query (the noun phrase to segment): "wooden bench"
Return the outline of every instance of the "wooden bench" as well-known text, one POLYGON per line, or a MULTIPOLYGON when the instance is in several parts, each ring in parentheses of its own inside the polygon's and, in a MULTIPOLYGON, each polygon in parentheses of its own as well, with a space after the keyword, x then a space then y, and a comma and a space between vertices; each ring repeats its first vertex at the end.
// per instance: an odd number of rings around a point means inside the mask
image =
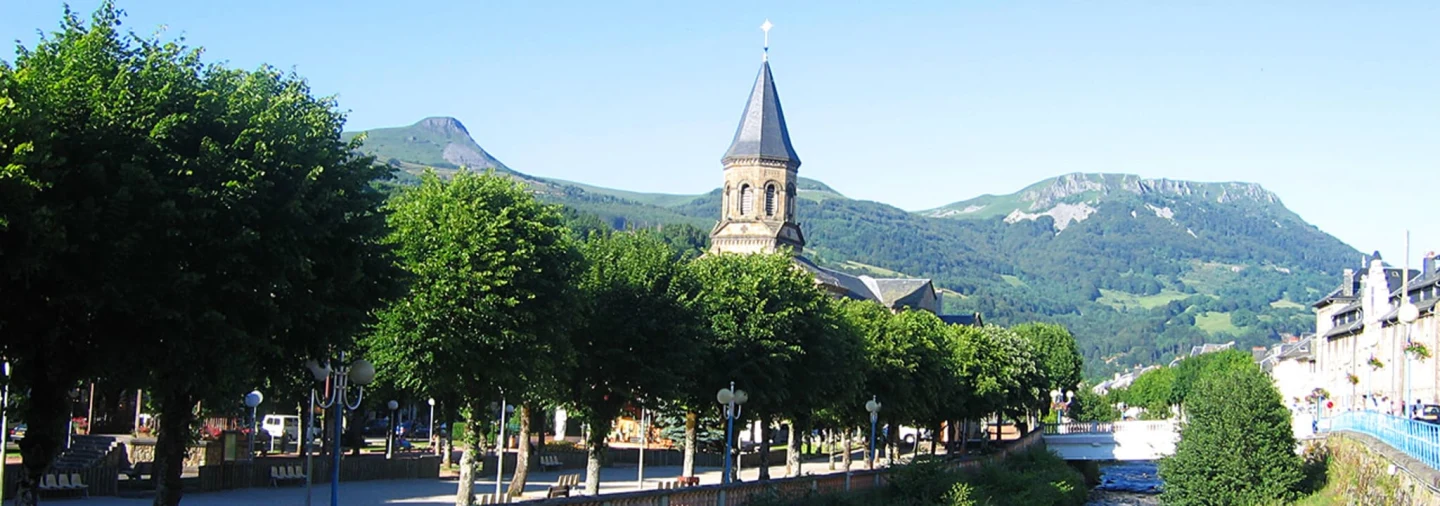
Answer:
POLYGON ((494 494, 478 495, 476 504, 484 505, 499 504, 505 504, 510 503, 510 497, 507 495, 501 495, 498 500, 494 494))
POLYGON ((281 482, 298 481, 302 481, 306 479, 306 475, 298 464, 293 466, 274 466, 270 468, 270 478, 272 487, 278 486, 281 482))
POLYGON ((579 479, 579 474, 560 475, 556 485, 550 486, 547 491, 547 498, 569 497, 573 488, 578 487, 579 479))
POLYGON ((699 477, 693 476, 687 477, 683 476, 678 478, 677 476, 676 483, 683 487, 698 486, 700 481, 699 477))
POLYGON ((84 484, 79 474, 47 474, 43 476, 39 488, 39 492, 80 492, 83 496, 88 497, 88 485, 84 484))
POLYGON ((542 455, 539 460, 541 468, 546 471, 552 470, 558 470, 564 467, 556 455, 542 455))

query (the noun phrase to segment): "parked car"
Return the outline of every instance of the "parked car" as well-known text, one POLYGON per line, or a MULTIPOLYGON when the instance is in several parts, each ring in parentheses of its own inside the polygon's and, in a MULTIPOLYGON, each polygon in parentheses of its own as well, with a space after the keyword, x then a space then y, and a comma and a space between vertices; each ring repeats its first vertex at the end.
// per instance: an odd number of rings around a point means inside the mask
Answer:
POLYGON ((362 435, 368 437, 384 437, 389 429, 389 419, 381 418, 368 421, 363 427, 361 431, 362 435))
POLYGON ((1418 421, 1422 421, 1434 424, 1440 424, 1440 405, 1434 404, 1426 404, 1421 407, 1419 413, 1413 418, 1418 421))
POLYGON ((9 434, 9 440, 17 442, 24 439, 27 429, 27 425, 24 423, 20 423, 10 429, 9 434))

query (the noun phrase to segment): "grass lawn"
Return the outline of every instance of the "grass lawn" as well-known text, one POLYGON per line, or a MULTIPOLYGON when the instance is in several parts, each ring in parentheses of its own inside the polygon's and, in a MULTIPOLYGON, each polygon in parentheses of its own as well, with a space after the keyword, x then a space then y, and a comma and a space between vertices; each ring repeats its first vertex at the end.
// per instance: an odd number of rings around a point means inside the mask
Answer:
POLYGON ((1172 290, 1164 290, 1157 294, 1151 295, 1136 295, 1126 292, 1107 289, 1099 289, 1102 295, 1096 302, 1108 305, 1118 310, 1131 309, 1149 309, 1162 306, 1170 302, 1187 298, 1191 295, 1172 290))
POLYGON ((1196 316, 1195 321, 1195 325, 1202 330, 1212 334, 1220 332, 1234 333, 1238 332, 1238 328, 1232 322, 1230 313, 1205 312, 1196 316))
POLYGON ((1019 287, 1023 287, 1028 285, 1026 283, 1016 276, 1012 275, 1001 275, 1002 279, 1012 286, 1019 287))
POLYGON ((1307 306, 1302 305, 1302 304, 1285 299, 1274 301, 1269 304, 1272 308, 1288 308, 1303 309, 1307 306))

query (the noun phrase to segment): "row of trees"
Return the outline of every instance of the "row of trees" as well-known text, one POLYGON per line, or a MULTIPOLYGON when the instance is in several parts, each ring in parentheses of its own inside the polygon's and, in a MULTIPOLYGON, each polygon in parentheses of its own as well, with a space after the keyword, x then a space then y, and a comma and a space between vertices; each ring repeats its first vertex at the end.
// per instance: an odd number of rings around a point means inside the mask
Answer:
MULTIPOLYGON (((847 428, 864 423, 863 401, 875 395, 883 401, 885 423, 939 428, 943 422, 999 414, 1018 418, 1047 409, 1048 390, 1078 385, 1082 366, 1073 338, 1063 327, 1032 323, 1014 328, 951 326, 925 311, 892 311, 873 302, 832 298, 785 254, 711 255, 696 259, 692 243, 649 231, 611 233, 594 228, 583 238, 568 230, 559 209, 537 202, 521 184, 504 177, 461 172, 448 182, 427 173, 416 187, 401 189, 389 204, 392 243, 409 278, 410 292, 381 310, 377 329, 364 343, 383 376, 392 376, 401 387, 460 403, 466 423, 457 505, 469 499, 473 456, 478 452, 489 403, 501 398, 520 405, 522 423, 529 412, 551 404, 564 406, 589 427, 587 487, 595 493, 610 426, 626 407, 641 407, 685 416, 685 474, 692 473, 698 424, 719 417, 714 391, 733 383, 750 394, 743 414, 766 429, 779 420, 790 422, 792 471, 798 473, 798 433, 821 427, 847 428)), ((523 471, 512 482, 512 495, 524 489, 523 471)), ((522 444, 519 469, 527 468, 528 444, 522 444)), ((529 441, 529 426, 521 425, 520 441, 529 441)), ((760 445, 762 462, 768 462, 768 445, 760 445)))
POLYGON ((0 68, 0 351, 14 366, 13 386, 24 394, 17 410, 29 425, 16 504, 36 504, 37 484, 64 442, 70 390, 87 380, 146 390, 159 415, 155 504, 173 506, 181 501, 181 471, 201 413, 234 411, 243 392, 261 385, 300 393, 310 389, 303 361, 363 352, 380 366, 381 388, 435 397, 470 421, 457 504, 468 504, 484 405, 502 398, 527 412, 543 405, 564 404, 592 428, 590 486, 595 487, 607 429, 626 405, 687 413, 687 473, 692 469, 696 425, 716 416, 714 392, 732 381, 750 393, 747 418, 790 421, 792 429, 861 424, 863 399, 880 396, 885 423, 930 426, 997 413, 1017 417, 1045 410, 1048 390, 1073 388, 1080 380, 1080 360, 1072 336, 1062 327, 1032 323, 1011 329, 947 326, 931 313, 888 310, 872 303, 832 299, 784 255, 697 255, 692 233, 590 233, 578 237, 558 208, 542 204, 512 179, 463 172, 449 183, 431 175, 388 198, 375 184, 387 171, 341 138, 344 116, 330 99, 314 98, 301 78, 266 67, 246 72, 202 63, 199 50, 121 32, 120 12, 107 1, 87 23, 68 10, 59 30, 0 68))
POLYGON ((106 1, 87 23, 68 9, 58 30, 42 38, 33 49, 20 46, 14 63, 0 63, 0 355, 13 364, 12 391, 22 393, 17 413, 29 426, 20 446, 25 465, 14 500, 23 506, 37 503, 37 485, 65 441, 71 390, 87 380, 146 390, 159 412, 156 505, 175 505, 181 500, 183 460, 195 434, 199 406, 231 406, 261 378, 293 376, 300 360, 343 348, 367 328, 373 311, 386 298, 402 294, 400 273, 390 258, 382 193, 371 184, 388 173, 340 139, 344 118, 332 100, 314 98, 301 78, 267 67, 248 72, 202 63, 200 50, 122 32, 119 10, 106 1))

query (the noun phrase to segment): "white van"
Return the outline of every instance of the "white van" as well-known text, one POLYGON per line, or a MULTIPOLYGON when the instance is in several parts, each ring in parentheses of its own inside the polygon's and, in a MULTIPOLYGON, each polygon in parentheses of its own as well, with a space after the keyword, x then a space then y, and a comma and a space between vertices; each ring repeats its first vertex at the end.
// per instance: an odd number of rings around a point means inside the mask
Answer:
POLYGON ((280 438, 287 435, 291 441, 296 440, 300 437, 302 421, 299 416, 293 415, 281 415, 271 414, 264 417, 261 427, 271 438, 280 438))

